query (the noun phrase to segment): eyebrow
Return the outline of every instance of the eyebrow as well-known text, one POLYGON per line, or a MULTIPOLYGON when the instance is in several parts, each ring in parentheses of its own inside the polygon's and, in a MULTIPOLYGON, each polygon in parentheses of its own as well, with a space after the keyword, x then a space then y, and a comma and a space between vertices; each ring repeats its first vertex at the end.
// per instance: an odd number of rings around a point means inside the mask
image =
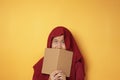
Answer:
POLYGON ((56 41, 58 40, 54 38, 53 40, 57 40, 56 41))

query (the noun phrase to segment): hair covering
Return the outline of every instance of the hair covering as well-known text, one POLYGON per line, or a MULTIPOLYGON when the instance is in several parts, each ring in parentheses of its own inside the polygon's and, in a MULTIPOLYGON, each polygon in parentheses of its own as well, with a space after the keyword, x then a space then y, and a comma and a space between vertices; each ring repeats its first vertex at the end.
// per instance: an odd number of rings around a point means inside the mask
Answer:
MULTIPOLYGON (((64 35, 64 39, 66 47, 66 51, 67 50, 73 51, 73 55, 72 64, 71 68, 70 77, 65 80, 84 80, 84 74, 85 76, 84 67, 84 61, 80 51, 78 48, 78 47, 70 31, 66 28, 62 26, 57 26, 59 27, 54 28, 51 32, 48 38, 47 44, 47 48, 51 48, 52 40, 53 38, 57 36, 64 35)), ((33 80, 47 80, 49 79, 49 75, 45 74, 43 74, 41 73, 43 61, 44 58, 41 59, 33 66, 34 70, 33 80)))

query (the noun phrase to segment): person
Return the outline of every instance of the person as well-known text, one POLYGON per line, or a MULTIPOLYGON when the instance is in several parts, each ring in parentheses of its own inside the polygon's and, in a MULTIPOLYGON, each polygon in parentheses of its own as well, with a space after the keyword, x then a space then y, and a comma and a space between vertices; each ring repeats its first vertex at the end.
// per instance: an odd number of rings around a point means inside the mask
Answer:
POLYGON ((43 57, 33 66, 34 72, 32 80, 84 80, 85 76, 84 64, 84 60, 82 55, 76 43, 74 38, 73 37, 71 33, 68 29, 63 26, 57 26, 57 27, 53 29, 49 35, 47 43, 47 48, 56 48, 70 50, 68 51, 73 51, 72 65, 71 66, 70 77, 66 77, 66 74, 65 76, 64 71, 58 70, 53 71, 50 75, 46 74, 43 74, 41 73, 43 62, 44 57, 43 57))

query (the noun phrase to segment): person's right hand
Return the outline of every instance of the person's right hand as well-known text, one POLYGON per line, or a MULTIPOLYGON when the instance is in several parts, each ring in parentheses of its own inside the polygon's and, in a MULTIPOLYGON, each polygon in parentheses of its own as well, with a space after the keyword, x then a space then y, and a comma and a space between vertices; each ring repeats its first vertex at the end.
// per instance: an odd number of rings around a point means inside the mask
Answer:
POLYGON ((55 70, 55 71, 51 73, 49 79, 52 80, 66 80, 66 75, 60 70, 55 70))

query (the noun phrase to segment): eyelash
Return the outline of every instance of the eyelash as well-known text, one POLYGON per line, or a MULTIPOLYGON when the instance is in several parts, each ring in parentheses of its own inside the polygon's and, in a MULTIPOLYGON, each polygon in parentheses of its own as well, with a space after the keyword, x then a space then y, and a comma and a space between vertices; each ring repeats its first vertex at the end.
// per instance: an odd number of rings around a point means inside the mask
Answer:
POLYGON ((59 41, 53 41, 57 43, 59 41))

